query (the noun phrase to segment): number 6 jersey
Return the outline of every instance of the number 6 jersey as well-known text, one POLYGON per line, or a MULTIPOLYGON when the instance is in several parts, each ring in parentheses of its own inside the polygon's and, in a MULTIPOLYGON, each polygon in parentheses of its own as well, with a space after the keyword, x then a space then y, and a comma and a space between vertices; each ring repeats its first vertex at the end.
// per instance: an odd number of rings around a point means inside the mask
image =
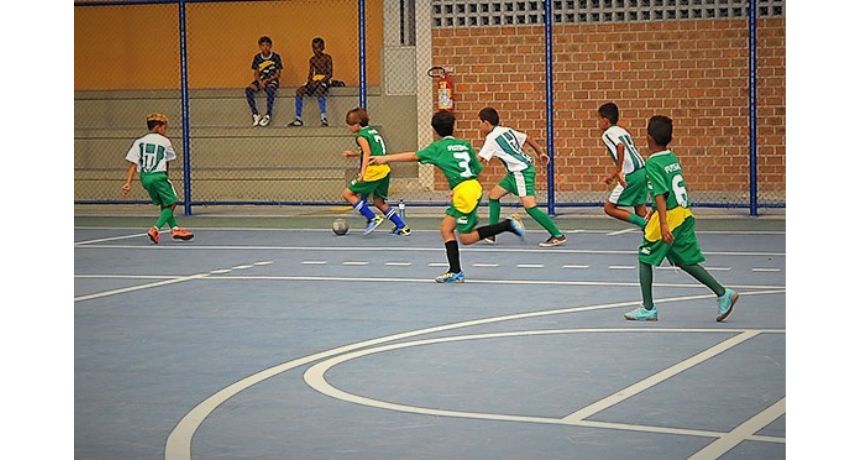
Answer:
POLYGON ((677 207, 688 208, 689 201, 680 163, 676 155, 670 149, 649 155, 646 165, 647 186, 652 196, 665 195, 666 199, 667 210, 671 210, 677 207))
POLYGON ((176 159, 176 154, 169 139, 157 133, 151 132, 134 141, 125 159, 136 164, 138 173, 142 173, 167 172, 167 162, 172 161, 176 159))

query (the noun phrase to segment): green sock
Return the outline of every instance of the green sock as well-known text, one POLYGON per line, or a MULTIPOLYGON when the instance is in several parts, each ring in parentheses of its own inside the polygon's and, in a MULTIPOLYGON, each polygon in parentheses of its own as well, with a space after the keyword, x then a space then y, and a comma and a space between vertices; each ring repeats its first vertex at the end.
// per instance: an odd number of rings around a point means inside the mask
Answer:
POLYGON ((173 217, 173 210, 169 207, 163 208, 157 221, 155 227, 160 230, 166 222, 170 221, 173 217))
POLYGON ((654 308, 652 295, 653 273, 653 269, 651 265, 640 262, 639 265, 639 271, 640 285, 643 301, 643 307, 650 310, 654 308))
POLYGON ((644 218, 634 213, 631 213, 630 217, 628 217, 627 221, 636 225, 641 228, 645 227, 647 222, 646 222, 644 218))
POLYGON ((499 223, 500 218, 501 208, 500 201, 491 199, 489 201, 489 221, 490 225, 499 223))
POLYGON ((529 215, 551 234, 551 236, 558 237, 562 236, 562 234, 550 217, 536 206, 526 210, 529 215))
POLYGON ((176 223, 175 217, 173 212, 171 212, 171 213, 168 220, 167 221, 168 226, 172 229, 178 226, 177 221, 176 223))
POLYGON ((725 288, 706 271, 703 267, 698 264, 693 265, 681 266, 679 267, 713 291, 720 298, 725 292, 725 288))

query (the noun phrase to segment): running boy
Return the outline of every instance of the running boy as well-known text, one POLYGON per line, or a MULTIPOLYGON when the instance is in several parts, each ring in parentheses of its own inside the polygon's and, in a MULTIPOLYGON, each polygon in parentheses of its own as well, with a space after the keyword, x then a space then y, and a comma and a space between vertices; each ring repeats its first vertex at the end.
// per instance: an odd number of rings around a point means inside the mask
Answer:
POLYGON ((625 314, 625 318, 631 320, 658 320, 658 314, 652 298, 653 266, 659 266, 665 258, 692 276, 713 291, 718 296, 716 321, 723 321, 731 312, 739 297, 738 293, 721 285, 699 264, 705 260, 697 241, 695 231, 695 219, 688 207, 689 200, 679 160, 674 153, 666 148, 672 139, 672 120, 664 116, 654 116, 649 119, 647 130, 650 155, 645 166, 647 173, 647 186, 655 202, 656 211, 652 214, 646 227, 643 241, 639 249, 639 271, 643 302, 642 307, 625 314))
POLYGON ((193 234, 185 229, 178 227, 173 214, 177 200, 176 192, 168 178, 168 162, 176 159, 176 154, 169 139, 164 135, 167 129, 168 119, 166 115, 155 113, 147 115, 147 126, 150 132, 144 136, 134 141, 125 158, 131 163, 128 168, 127 179, 122 188, 123 196, 127 195, 131 188, 131 182, 136 171, 139 173, 142 185, 148 191, 153 203, 161 207, 161 213, 154 226, 149 229, 147 234, 154 244, 159 244, 159 231, 166 222, 171 229, 171 234, 174 239, 189 240, 193 238, 193 234))
POLYGON ((272 51, 272 40, 267 36, 262 36, 257 42, 261 52, 255 55, 252 61, 251 67, 253 71, 254 79, 245 90, 246 98, 252 113, 252 125, 264 127, 270 123, 272 115, 276 92, 279 86, 279 80, 283 66, 281 58, 278 54, 272 51), (267 100, 267 110, 265 115, 261 117, 256 106, 255 93, 262 90, 266 92, 267 100))
POLYGON ((394 208, 389 206, 385 201, 388 195, 391 168, 387 165, 369 165, 370 157, 386 155, 385 144, 381 135, 376 129, 369 126, 369 116, 364 108, 354 108, 347 113, 346 122, 351 132, 355 134, 359 150, 355 151, 348 150, 343 152, 344 157, 360 157, 360 169, 358 177, 354 180, 343 190, 342 195, 358 212, 368 219, 367 227, 363 233, 367 235, 377 228, 384 220, 383 216, 377 215, 369 208, 366 199, 372 195, 374 204, 395 226, 391 233, 397 236, 407 236, 411 234, 411 230, 397 213, 394 208))
POLYGON ((604 179, 604 183, 608 185, 617 180, 616 185, 605 202, 604 209, 606 214, 617 219, 635 224, 641 228, 645 227, 647 192, 644 167, 645 162, 633 143, 632 138, 627 130, 617 125, 619 118, 619 111, 617 105, 613 103, 606 103, 599 107, 598 111, 599 123, 600 128, 604 131, 601 138, 608 150, 615 164, 615 171, 604 179), (618 207, 621 206, 630 206, 634 207, 635 214, 618 207))
POLYGON ((470 143, 466 140, 453 137, 455 118, 453 113, 445 110, 440 110, 434 114, 431 123, 434 130, 434 142, 420 151, 371 157, 370 164, 384 164, 390 162, 418 161, 424 164, 430 163, 442 170, 448 180, 449 188, 452 192, 452 201, 441 224, 440 230, 445 246, 449 267, 448 271, 435 278, 436 283, 464 282, 465 277, 461 268, 456 231, 459 235, 459 241, 466 245, 470 245, 490 236, 509 231, 523 238, 525 229, 515 216, 503 222, 474 229, 478 222, 477 210, 483 191, 477 178, 482 168, 470 143))
MULTIPOLYGON (((551 234, 548 239, 540 243, 540 246, 557 246, 565 244, 567 240, 549 216, 537 207, 534 188, 536 171, 532 160, 523 150, 523 143, 532 148, 548 166, 550 157, 542 152, 539 145, 530 139, 524 133, 499 125, 500 120, 497 111, 491 107, 486 107, 479 112, 480 123, 479 131, 486 139, 478 155, 486 165, 495 156, 503 163, 508 173, 489 193, 489 219, 491 225, 498 223, 501 209, 500 199, 509 193, 513 193, 518 196, 527 213, 551 234)), ((483 239, 490 244, 495 244, 495 236, 483 239)))

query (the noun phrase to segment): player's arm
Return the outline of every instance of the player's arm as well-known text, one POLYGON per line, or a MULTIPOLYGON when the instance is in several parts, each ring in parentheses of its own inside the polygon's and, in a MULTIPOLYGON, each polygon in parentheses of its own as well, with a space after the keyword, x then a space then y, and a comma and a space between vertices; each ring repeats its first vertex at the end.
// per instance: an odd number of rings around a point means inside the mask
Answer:
POLYGON ((525 144, 529 146, 541 159, 544 163, 544 165, 549 165, 551 160, 549 156, 543 152, 540 146, 529 137, 526 137, 525 144))
POLYGON ((330 55, 326 55, 325 66, 324 73, 325 71, 325 80, 323 80, 327 83, 330 81, 333 76, 333 60, 330 55))
POLYGON ((667 218, 667 207, 665 194, 659 194, 655 196, 655 201, 659 218, 662 240, 667 244, 672 244, 674 239, 674 238, 669 228, 667 218))
POLYGON ((131 183, 134 177, 137 167, 135 163, 129 162, 129 166, 127 172, 127 176, 126 181, 122 187, 123 196, 127 196, 130 191, 131 187, 131 183))
POLYGON ((616 146, 616 155, 617 159, 616 164, 616 170, 610 175, 605 178, 604 182, 609 185, 612 181, 617 179, 622 186, 626 187, 626 181, 624 177, 623 171, 623 167, 625 155, 625 147, 623 143, 618 143, 616 146))
POLYGON ((352 150, 344 150, 341 155, 345 158, 349 158, 356 157, 360 155, 360 151, 352 150))
POLYGON ((364 180, 365 174, 371 158, 371 151, 369 143, 364 137, 358 137, 357 141, 362 152, 363 152, 360 172, 359 173, 359 180, 364 180))
POLYGON ((375 156, 369 159, 369 164, 384 164, 392 162, 412 162, 419 161, 418 157, 417 152, 403 152, 401 153, 391 154, 387 154, 383 156, 375 156))
POLYGON ((307 83, 311 83, 313 80, 314 67, 313 64, 313 58, 309 59, 309 69, 307 79, 307 83))

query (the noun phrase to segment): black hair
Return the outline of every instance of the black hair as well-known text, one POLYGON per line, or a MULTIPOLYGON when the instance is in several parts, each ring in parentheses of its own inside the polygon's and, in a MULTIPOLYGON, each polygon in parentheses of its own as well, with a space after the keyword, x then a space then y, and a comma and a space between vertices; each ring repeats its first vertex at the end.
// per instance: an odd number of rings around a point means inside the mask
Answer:
POLYGON ((150 131, 152 131, 155 127, 166 124, 162 121, 158 120, 148 120, 147 122, 147 126, 150 131))
POLYGON ((672 131, 673 129, 672 120, 668 117, 660 115, 656 115, 651 117, 648 122, 647 131, 648 135, 652 137, 654 141, 658 146, 665 147, 672 141, 672 131))
POLYGON ((265 43, 267 43, 271 46, 272 45, 272 41, 270 37, 266 36, 261 36, 258 41, 258 45, 265 43))
POLYGON ((319 37, 315 37, 312 41, 312 45, 315 44, 320 44, 323 49, 324 49, 325 45, 325 42, 323 38, 319 37))
POLYGON ((369 116, 366 110, 362 108, 358 107, 349 111, 346 116, 346 123, 349 125, 358 124, 363 127, 368 126, 369 122, 369 116))
POLYGON ((485 121, 494 126, 498 126, 500 121, 498 113, 494 108, 490 107, 484 107, 479 113, 479 117, 481 121, 485 121))
POLYGON ((611 103, 606 103, 600 106, 598 110, 599 115, 608 119, 613 125, 617 124, 619 117, 619 110, 616 104, 609 102, 611 103))
POLYGON ((452 112, 445 110, 440 110, 433 115, 431 123, 432 126, 438 135, 444 137, 453 135, 455 121, 455 117, 452 112))

